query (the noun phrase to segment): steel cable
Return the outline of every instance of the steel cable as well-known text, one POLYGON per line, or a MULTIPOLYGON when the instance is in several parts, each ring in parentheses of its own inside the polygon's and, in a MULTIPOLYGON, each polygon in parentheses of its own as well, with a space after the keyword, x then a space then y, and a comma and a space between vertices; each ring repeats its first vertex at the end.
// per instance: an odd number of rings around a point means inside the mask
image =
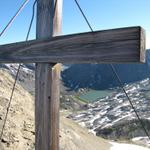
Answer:
MULTIPOLYGON (((11 93, 11 94, 8 105, 5 116, 4 121, 0 135, 0 140, 2 140, 2 138, 3 134, 7 119, 8 115, 12 100, 16 85, 17 80, 19 75, 20 67, 21 69, 21 64, 18 65, 20 66, 18 66, 16 74, 15 79, 11 93)), ((32 26, 35 14, 35 7, 37 0, 35 0, 33 4, 33 9, 32 7, 33 10, 31 19, 28 30, 26 37, 26 41, 28 41, 29 36, 32 26)))
MULTIPOLYGON (((142 129, 143 127, 143 131, 144 131, 146 135, 149 139, 150 141, 150 136, 146 128, 145 127, 143 122, 136 110, 128 94, 125 89, 121 80, 117 72, 116 71, 116 70, 113 64, 110 64, 110 66, 112 70, 112 71, 116 77, 117 80, 120 85, 120 86, 122 90, 126 96, 130 104, 132 109, 134 110, 135 114, 136 115, 138 120, 139 120, 139 124, 140 122, 142 129)), ((87 18, 80 5, 77 0, 74 0, 79 10, 83 16, 83 17, 85 20, 91 31, 94 32, 94 31, 87 18)))

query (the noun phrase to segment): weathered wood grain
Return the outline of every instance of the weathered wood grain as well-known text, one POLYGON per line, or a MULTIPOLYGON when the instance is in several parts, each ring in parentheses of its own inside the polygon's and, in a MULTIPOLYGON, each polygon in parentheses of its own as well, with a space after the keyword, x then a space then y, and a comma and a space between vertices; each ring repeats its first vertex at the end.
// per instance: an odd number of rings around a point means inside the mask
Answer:
MULTIPOLYGON (((36 97, 35 102, 35 148, 37 150, 59 150, 59 88, 60 68, 60 64, 52 64, 45 62, 47 63, 37 63, 36 66, 35 77, 36 75, 35 86, 35 93, 36 97)), ((57 35, 62 32, 61 31, 61 22, 62 0, 57 0, 56 12, 54 16, 54 6, 55 0, 38 0, 37 7, 37 39, 46 38, 48 37, 50 41, 52 37, 52 36, 57 35)), ((38 47, 34 48, 37 49, 38 47)))
POLYGON ((0 46, 0 62, 50 62, 54 63, 58 62, 65 63, 121 63, 144 62, 145 58, 145 34, 144 30, 140 27, 127 27, 129 28, 124 28, 108 30, 93 32, 77 34, 73 35, 69 35, 54 37, 52 39, 38 40, 39 41, 33 40, 33 41, 17 43, 5 45, 0 46))
POLYGON ((37 64, 36 69, 36 82, 35 87, 36 91, 35 110, 35 126, 36 132, 35 139, 36 137, 35 148, 37 150, 59 150, 59 94, 59 89, 60 69, 60 64, 58 64, 54 65, 54 64, 43 63, 41 64, 37 64))
POLYGON ((143 28, 139 29, 141 30, 140 35, 140 39, 141 37, 140 42, 140 51, 141 49, 140 54, 140 60, 141 62, 145 62, 146 56, 145 57, 146 53, 145 51, 146 47, 146 34, 144 29, 143 28))

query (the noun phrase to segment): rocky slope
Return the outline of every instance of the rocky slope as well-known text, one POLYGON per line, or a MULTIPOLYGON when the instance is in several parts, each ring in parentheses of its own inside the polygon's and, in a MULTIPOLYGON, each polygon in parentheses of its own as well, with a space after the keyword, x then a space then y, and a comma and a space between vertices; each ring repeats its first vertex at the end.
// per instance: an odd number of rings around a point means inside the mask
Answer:
MULTIPOLYGON (((3 150, 19 150, 26 149, 30 150, 34 148, 34 107, 33 102, 34 102, 32 97, 23 87, 18 84, 17 83, 14 95, 12 101, 6 124, 6 126, 4 130, 4 134, 2 138, 2 142, 0 144, 0 149, 3 150)), ((0 70, 0 119, 0 131, 1 131, 4 120, 5 115, 6 113, 6 109, 8 105, 10 94, 14 80, 10 74, 6 71, 4 70, 0 70)))
MULTIPOLYGON (((34 94, 35 80, 35 65, 33 64, 21 64, 21 65, 18 78, 18 83, 26 90, 33 95, 34 94)), ((5 69, 10 73, 8 74, 11 74, 14 79, 19 65, 17 64, 0 64, 0 67, 2 70, 5 69)))
MULTIPOLYGON (((35 136, 34 127, 34 103, 33 96, 24 89, 21 85, 17 84, 14 95, 11 105, 7 120, 6 125, 2 139, 0 143, 0 150, 33 150, 34 148, 34 134, 35 136)), ((81 128, 78 124, 66 118, 64 112, 61 112, 60 138, 60 150, 99 150, 99 146, 103 150, 108 150, 111 146, 111 144, 107 141, 101 138, 96 137, 88 132, 85 128, 81 128)), ((5 70, 0 70, 0 131, 1 131, 4 119, 4 118, 10 95, 10 92, 12 88, 12 85, 14 81, 11 75, 5 70)))
MULTIPOLYGON (((73 113, 74 114, 68 116, 68 118, 71 118, 77 122, 82 126, 88 128, 90 132, 102 137, 116 140, 119 139, 131 139, 137 137, 145 137, 142 144, 146 144, 150 146, 150 140, 148 140, 135 114, 128 100, 122 90, 118 88, 117 89, 113 89, 113 91, 111 95, 101 99, 93 103, 89 103, 87 107, 88 107, 87 110, 81 112, 73 113)), ((150 115, 149 117, 150 111, 150 80, 149 78, 139 82, 126 85, 125 88, 130 98, 138 113, 141 118, 144 125, 148 132, 150 133, 150 115)))
POLYGON ((61 128, 60 137, 60 150, 101 150, 109 150, 111 148, 111 144, 107 141, 101 138, 95 136, 87 131, 87 129, 83 128, 82 128, 74 122, 69 119, 68 119, 63 115, 61 118, 61 123, 60 130, 61 128))

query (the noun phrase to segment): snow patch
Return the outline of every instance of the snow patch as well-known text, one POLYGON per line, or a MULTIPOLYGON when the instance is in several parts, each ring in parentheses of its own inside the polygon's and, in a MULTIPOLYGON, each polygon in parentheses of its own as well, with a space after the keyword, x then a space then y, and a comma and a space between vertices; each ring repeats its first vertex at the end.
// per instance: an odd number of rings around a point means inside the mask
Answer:
POLYGON ((121 143, 110 142, 111 145, 112 143, 112 148, 111 146, 110 150, 150 150, 149 148, 146 148, 144 147, 131 144, 127 144, 121 143))

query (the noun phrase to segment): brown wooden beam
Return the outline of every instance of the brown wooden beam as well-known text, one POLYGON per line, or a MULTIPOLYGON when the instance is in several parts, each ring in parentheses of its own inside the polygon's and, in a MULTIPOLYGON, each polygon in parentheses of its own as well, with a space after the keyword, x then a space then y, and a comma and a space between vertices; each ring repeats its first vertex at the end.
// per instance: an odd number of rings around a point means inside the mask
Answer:
POLYGON ((0 62, 6 62, 4 63, 15 62, 44 62, 50 62, 57 63, 55 62, 68 63, 120 63, 145 62, 145 34, 144 30, 140 27, 129 27, 127 28, 123 28, 108 30, 77 34, 54 37, 51 39, 40 40, 36 40, 11 44, 4 45, 0 46, 0 62))
MULTIPOLYGON (((59 150, 59 94, 59 90, 60 68, 60 64, 54 64, 46 62, 46 63, 40 62, 42 63, 36 63, 35 80, 35 134, 35 150, 59 150)), ((50 41, 52 37, 56 35, 61 34, 62 8, 62 1, 64 0, 57 0, 56 11, 54 11, 55 3, 56 0, 38 0, 37 3, 37 36, 36 34, 37 39, 46 38, 50 37, 49 38, 50 41)))

